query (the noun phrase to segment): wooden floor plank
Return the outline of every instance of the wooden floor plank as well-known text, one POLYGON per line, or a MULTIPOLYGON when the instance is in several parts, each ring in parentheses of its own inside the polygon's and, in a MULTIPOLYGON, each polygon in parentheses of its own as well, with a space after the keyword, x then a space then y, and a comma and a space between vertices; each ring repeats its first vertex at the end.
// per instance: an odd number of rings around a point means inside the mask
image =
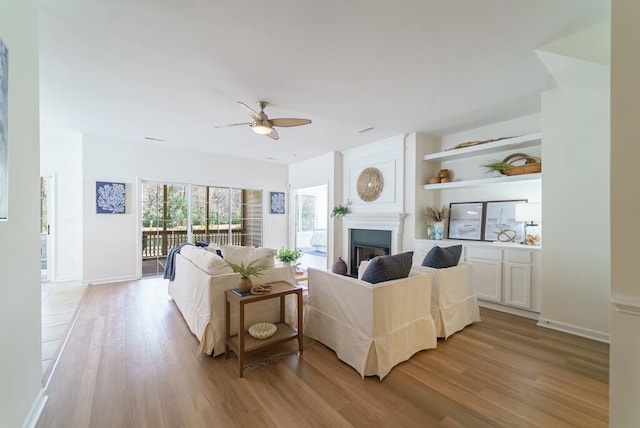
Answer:
POLYGON ((438 348, 417 353, 409 360, 398 365, 381 381, 376 377, 361 378, 355 370, 338 359, 333 351, 321 344, 310 346, 302 357, 292 355, 263 367, 245 371, 245 378, 238 378, 236 365, 229 359, 197 355, 198 342, 188 329, 179 311, 168 295, 166 281, 159 279, 145 280, 88 287, 76 321, 47 389, 49 399, 39 422, 38 427, 284 427, 405 427, 410 426, 451 427, 605 427, 608 421, 608 368, 609 350, 606 344, 538 327, 534 321, 486 309, 480 310, 483 320, 445 340, 438 340, 438 348))

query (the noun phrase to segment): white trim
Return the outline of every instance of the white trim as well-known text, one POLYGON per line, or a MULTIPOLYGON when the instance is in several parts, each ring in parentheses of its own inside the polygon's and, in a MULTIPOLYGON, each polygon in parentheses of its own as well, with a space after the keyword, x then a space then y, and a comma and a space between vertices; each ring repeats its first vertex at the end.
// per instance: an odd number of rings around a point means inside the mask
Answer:
POLYGON ((543 327, 571 334, 606 343, 610 343, 610 337, 608 333, 598 331, 560 322, 543 318, 540 318, 537 326, 543 327))
POLYGON ((482 299, 478 298, 478 303, 480 307, 482 307, 523 317, 535 320, 539 320, 539 313, 517 308, 494 303, 481 300, 482 299))
POLYGON ((53 283, 57 283, 76 282, 80 282, 82 281, 82 277, 80 276, 70 276, 68 277, 59 277, 54 281, 51 282, 53 283))
POLYGON ((611 301, 617 311, 622 313, 640 316, 640 295, 622 294, 615 294, 611 296, 611 301))
POLYGON ((134 276, 127 276, 123 277, 104 278, 91 280, 83 280, 81 285, 95 285, 111 283, 116 283, 123 282, 140 280, 142 277, 134 276))
POLYGON ((136 244, 136 254, 138 255, 136 258, 136 276, 142 277, 143 252, 142 243, 142 214, 143 210, 142 205, 143 205, 142 198, 142 184, 143 182, 140 176, 136 176, 136 200, 134 206, 135 206, 136 230, 136 237, 134 237, 136 244))
POLYGON ((343 252, 345 261, 349 266, 350 236, 350 229, 361 229, 382 230, 391 231, 391 246, 390 250, 391 254, 397 254, 402 247, 403 220, 407 215, 406 213, 392 212, 386 213, 368 213, 348 214, 342 218, 343 226, 343 252))
POLYGON ((35 428, 44 408, 48 398, 45 394, 45 390, 41 388, 34 401, 31 406, 23 424, 21 428, 35 428))

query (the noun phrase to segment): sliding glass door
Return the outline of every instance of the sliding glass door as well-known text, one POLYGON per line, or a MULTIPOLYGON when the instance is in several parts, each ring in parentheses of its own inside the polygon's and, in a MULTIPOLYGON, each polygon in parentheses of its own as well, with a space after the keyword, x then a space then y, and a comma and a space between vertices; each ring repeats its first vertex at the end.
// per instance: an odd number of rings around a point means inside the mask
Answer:
POLYGON ((188 186, 179 184, 142 182, 142 277, 161 275, 164 271, 167 256, 170 250, 181 243, 188 241, 188 199, 188 186))
POLYGON ((142 276, 157 276, 163 273, 169 251, 183 242, 200 243, 214 243, 222 245, 262 246, 263 227, 262 202, 263 192, 259 190, 189 184, 179 184, 142 182, 142 276))

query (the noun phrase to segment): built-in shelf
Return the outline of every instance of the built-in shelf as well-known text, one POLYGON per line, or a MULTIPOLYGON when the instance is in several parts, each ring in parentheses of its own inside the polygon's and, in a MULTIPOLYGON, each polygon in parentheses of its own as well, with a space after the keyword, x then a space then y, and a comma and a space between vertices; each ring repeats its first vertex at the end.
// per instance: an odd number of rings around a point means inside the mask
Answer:
POLYGON ((455 181, 444 183, 430 184, 426 184, 422 187, 426 190, 438 190, 465 187, 473 187, 482 186, 490 184, 494 184, 510 182, 530 180, 540 180, 542 176, 542 173, 535 173, 531 174, 527 174, 511 176, 506 176, 467 180, 455 181))
MULTIPOLYGON (((492 153, 515 149, 522 149, 536 147, 541 144, 541 133, 534 133, 526 135, 515 137, 478 145, 428 154, 423 157, 425 161, 439 162, 445 160, 451 160, 492 153)), ((431 186, 440 186, 438 185, 428 185, 432 188, 431 186)), ((452 183, 443 183, 447 185, 452 183)))

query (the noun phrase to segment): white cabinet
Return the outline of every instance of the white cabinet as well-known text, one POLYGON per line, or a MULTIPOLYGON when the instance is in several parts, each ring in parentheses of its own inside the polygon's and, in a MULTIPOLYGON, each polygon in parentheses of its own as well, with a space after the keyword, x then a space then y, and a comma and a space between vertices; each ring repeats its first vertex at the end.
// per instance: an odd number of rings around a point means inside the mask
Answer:
POLYGON ((528 309, 532 309, 531 288, 532 272, 531 255, 531 251, 505 250, 504 255, 503 267, 504 273, 504 303, 509 305, 528 309))
POLYGON ((539 278, 540 264, 539 249, 532 249, 525 246, 507 246, 500 248, 489 248, 496 244, 474 244, 465 246, 466 261, 474 265, 474 285, 478 298, 486 301, 530 311, 539 311, 539 278))
POLYGON ((414 250, 414 264, 421 264, 425 256, 434 245, 445 247, 456 245, 463 245, 462 261, 473 264, 473 278, 475 292, 482 305, 495 309, 535 318, 540 311, 541 269, 541 247, 529 247, 524 245, 502 244, 498 243, 451 240, 416 240, 416 246, 414 250))
POLYGON ((476 294, 479 298, 498 303, 502 302, 502 250, 497 248, 471 247, 465 247, 466 261, 474 265, 473 274, 474 287, 476 294))

